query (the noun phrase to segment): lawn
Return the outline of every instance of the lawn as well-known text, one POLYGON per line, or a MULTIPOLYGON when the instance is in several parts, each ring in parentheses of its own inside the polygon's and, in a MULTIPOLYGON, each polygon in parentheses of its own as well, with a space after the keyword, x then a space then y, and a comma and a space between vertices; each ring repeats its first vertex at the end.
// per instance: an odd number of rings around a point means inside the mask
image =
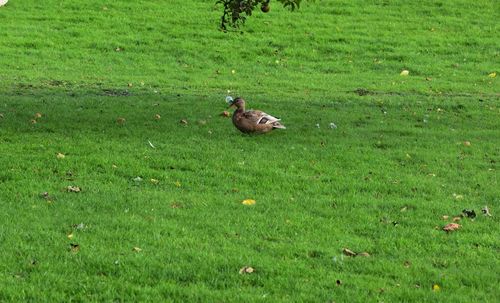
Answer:
POLYGON ((217 29, 221 10, 209 0, 129 1, 22 1, 10 0, 0 14, 0 302, 133 302, 500 302, 500 261, 500 189, 498 178, 500 155, 500 76, 499 3, 495 1, 326 1, 304 2, 300 10, 291 14, 271 1, 271 12, 252 15, 244 27, 225 33, 217 29), (227 108, 224 99, 226 95, 243 96, 250 106, 280 117, 287 128, 260 136, 241 135, 221 113, 227 108), (461 227, 448 233, 442 227, 455 221, 461 227), (476 217, 463 215, 463 210, 475 210, 476 217), (254 205, 241 204, 246 199, 256 200, 254 205), (482 213, 486 205, 492 216, 482 213), (346 249, 359 254, 351 257, 346 249))

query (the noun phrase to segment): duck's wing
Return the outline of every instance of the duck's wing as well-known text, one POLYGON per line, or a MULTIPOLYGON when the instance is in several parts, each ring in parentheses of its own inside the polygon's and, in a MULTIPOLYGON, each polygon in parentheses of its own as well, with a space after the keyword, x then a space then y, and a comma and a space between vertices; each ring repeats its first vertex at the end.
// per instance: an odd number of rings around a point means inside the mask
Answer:
POLYGON ((276 122, 280 121, 280 119, 258 110, 248 110, 243 113, 243 116, 247 119, 251 121, 254 125, 265 124, 273 124, 276 122))

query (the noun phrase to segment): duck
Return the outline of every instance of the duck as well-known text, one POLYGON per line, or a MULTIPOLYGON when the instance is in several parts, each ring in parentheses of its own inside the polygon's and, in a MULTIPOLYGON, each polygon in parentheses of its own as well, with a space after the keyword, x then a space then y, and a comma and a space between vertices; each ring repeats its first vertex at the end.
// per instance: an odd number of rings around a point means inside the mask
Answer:
POLYGON ((234 106, 236 109, 232 116, 232 121, 235 127, 242 132, 248 134, 261 134, 269 132, 275 129, 286 129, 286 127, 280 123, 281 119, 277 118, 262 111, 258 110, 246 110, 245 107, 246 102, 243 98, 239 97, 234 99, 229 96, 225 99, 230 108, 234 106))

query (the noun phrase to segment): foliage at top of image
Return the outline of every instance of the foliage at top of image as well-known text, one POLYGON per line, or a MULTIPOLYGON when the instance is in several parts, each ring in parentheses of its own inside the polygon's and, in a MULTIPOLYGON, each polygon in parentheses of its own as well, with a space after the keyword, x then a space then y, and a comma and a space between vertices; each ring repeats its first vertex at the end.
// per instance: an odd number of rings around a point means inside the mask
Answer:
MULTIPOLYGON (((259 5, 262 12, 266 13, 270 11, 270 0, 217 0, 215 4, 222 4, 224 8, 223 14, 221 18, 221 29, 226 30, 228 25, 235 28, 244 23, 247 17, 252 15, 252 13, 259 5)), ((276 0, 282 3, 284 7, 288 8, 292 11, 300 7, 301 0, 276 0)))

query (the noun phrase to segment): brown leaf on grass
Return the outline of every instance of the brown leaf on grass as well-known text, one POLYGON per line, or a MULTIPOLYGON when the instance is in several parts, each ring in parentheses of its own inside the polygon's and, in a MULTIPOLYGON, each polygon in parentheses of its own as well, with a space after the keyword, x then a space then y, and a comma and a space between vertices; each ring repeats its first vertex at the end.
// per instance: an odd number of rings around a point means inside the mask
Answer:
POLYGON ((77 186, 69 186, 66 188, 68 192, 72 192, 77 193, 81 192, 81 188, 77 186))
POLYGON ((118 117, 120 118, 117 118, 116 122, 119 124, 124 124, 126 121, 126 119, 122 117, 118 117))
POLYGON ((189 122, 185 119, 181 119, 180 122, 180 124, 185 125, 189 124, 187 123, 189 122))
POLYGON ((450 223, 446 225, 443 228, 443 230, 447 232, 451 232, 457 230, 461 227, 461 225, 454 223, 450 223))
POLYGON ((162 117, 158 114, 155 114, 154 119, 156 120, 160 120, 161 118, 162 117))
POLYGON ((351 250, 347 248, 343 248, 342 253, 343 251, 343 254, 349 257, 353 257, 357 255, 357 253, 356 253, 351 250))
POLYGON ((42 114, 38 112, 36 114, 35 112, 34 118, 37 119, 42 117, 42 114))
POLYGON ((70 251, 74 253, 77 253, 80 249, 80 245, 75 243, 70 243, 70 251))
POLYGON ((254 273, 254 268, 253 268, 249 266, 245 266, 243 267, 239 270, 240 275, 241 274, 249 274, 254 273))
POLYGON ((452 221, 455 222, 457 222, 461 220, 463 218, 459 217, 454 217, 452 221))

